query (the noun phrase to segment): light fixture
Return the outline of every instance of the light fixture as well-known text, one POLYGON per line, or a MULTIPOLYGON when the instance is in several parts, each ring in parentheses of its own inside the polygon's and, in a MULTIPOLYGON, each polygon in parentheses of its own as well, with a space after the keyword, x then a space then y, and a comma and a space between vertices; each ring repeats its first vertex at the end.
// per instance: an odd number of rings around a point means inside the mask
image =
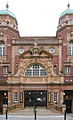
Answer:
POLYGON ((6 96, 7 95, 5 91, 4 96, 6 96))

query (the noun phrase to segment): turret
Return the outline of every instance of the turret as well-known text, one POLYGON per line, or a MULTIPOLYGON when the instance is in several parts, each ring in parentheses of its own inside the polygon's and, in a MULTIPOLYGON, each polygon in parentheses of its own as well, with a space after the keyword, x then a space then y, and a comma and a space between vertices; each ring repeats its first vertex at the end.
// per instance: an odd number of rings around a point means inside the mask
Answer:
POLYGON ((7 3, 6 8, 5 10, 1 10, 0 13, 0 27, 8 27, 13 29, 14 30, 18 31, 18 25, 16 17, 12 12, 8 10, 8 5, 7 3))
POLYGON ((68 3, 68 7, 64 12, 63 11, 60 15, 58 26, 57 28, 58 28, 57 32, 60 31, 61 31, 66 27, 73 27, 73 9, 70 9, 70 5, 68 3))

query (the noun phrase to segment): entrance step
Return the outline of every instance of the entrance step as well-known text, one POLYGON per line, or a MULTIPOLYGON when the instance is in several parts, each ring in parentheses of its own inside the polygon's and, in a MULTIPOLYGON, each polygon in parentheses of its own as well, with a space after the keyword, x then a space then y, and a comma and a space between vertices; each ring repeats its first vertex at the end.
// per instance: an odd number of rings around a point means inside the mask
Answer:
MULTIPOLYGON (((29 109, 27 108, 23 110, 19 110, 15 112, 9 112, 9 115, 16 115, 29 116, 33 116, 34 114, 34 109, 29 109)), ((42 108, 43 109, 38 108, 40 109, 37 108, 36 110, 37 112, 37 116, 49 116, 56 115, 57 116, 62 114, 55 112, 54 112, 50 110, 42 108)))

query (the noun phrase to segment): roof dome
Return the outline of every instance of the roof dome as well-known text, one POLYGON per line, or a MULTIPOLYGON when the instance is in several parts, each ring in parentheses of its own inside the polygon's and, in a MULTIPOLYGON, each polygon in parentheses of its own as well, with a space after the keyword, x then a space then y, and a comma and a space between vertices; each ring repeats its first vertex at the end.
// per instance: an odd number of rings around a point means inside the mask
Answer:
POLYGON ((68 9, 66 10, 60 14, 60 18, 61 17, 67 14, 73 14, 73 9, 68 9))
POLYGON ((16 18, 15 14, 14 14, 7 9, 5 10, 0 11, 0 15, 7 15, 11 16, 16 19, 16 18))

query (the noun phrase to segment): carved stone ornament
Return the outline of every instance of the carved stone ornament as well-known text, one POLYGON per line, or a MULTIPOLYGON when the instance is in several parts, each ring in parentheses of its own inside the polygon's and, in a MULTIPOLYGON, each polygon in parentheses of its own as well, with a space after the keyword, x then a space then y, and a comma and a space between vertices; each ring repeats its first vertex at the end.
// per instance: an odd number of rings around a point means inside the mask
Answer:
POLYGON ((51 63, 52 55, 48 52, 44 50, 40 49, 39 50, 36 46, 35 48, 31 48, 33 49, 27 51, 21 55, 20 56, 20 63, 17 74, 15 75, 20 76, 25 76, 25 74, 27 70, 31 65, 35 64, 39 64, 43 66, 46 70, 47 71, 47 75, 49 76, 52 75, 50 76, 55 75, 53 68, 52 61, 51 63))

